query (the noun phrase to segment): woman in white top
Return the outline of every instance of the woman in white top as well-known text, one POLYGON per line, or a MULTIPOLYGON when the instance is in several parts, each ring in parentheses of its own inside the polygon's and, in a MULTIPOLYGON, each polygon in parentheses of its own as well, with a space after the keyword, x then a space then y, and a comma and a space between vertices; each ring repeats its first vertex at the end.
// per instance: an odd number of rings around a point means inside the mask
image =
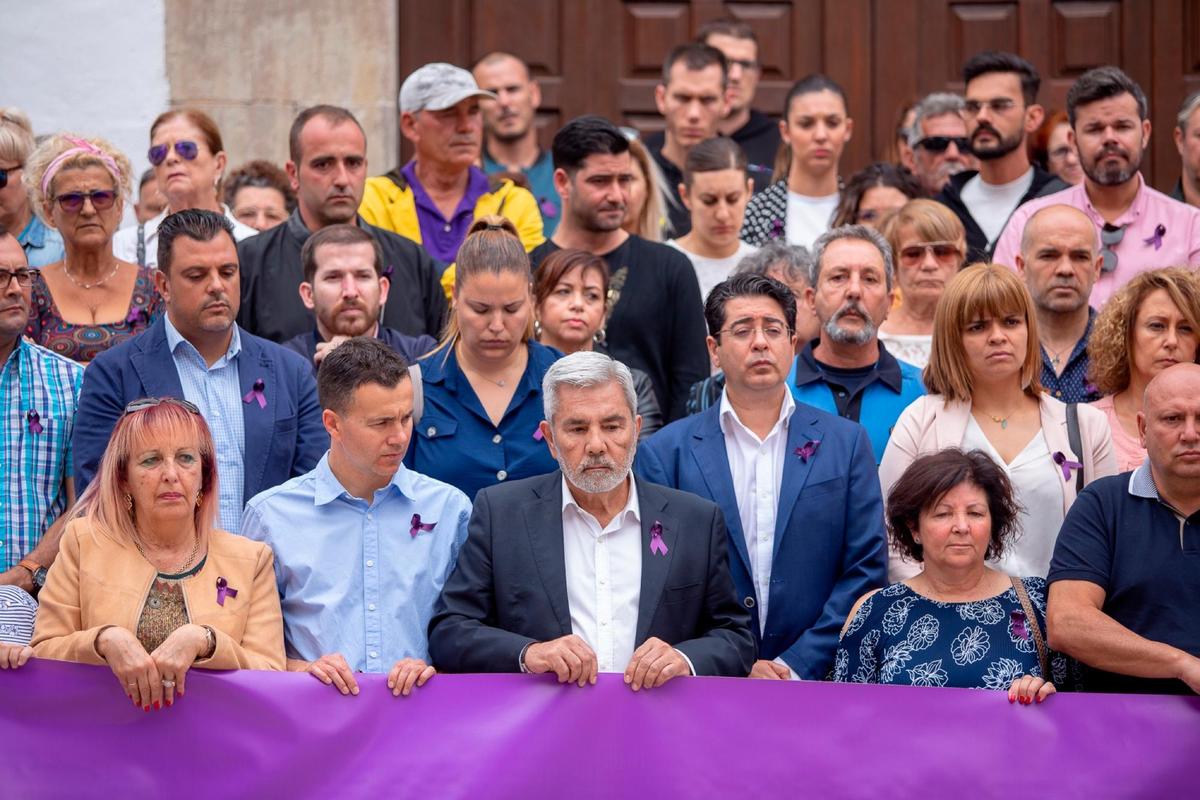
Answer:
POLYGON ((235 238, 240 241, 259 232, 237 220, 219 198, 219 186, 227 164, 219 129, 211 117, 199 110, 186 108, 162 113, 151 126, 149 157, 159 189, 167 199, 168 205, 162 213, 143 224, 118 231, 113 240, 114 253, 117 258, 153 268, 157 268, 157 228, 167 215, 181 210, 193 208, 223 213, 233 224, 235 238))
MULTIPOLYGON (((880 465, 880 476, 885 500, 897 479, 918 456, 951 447, 983 451, 1006 471, 1022 509, 1018 522, 1019 536, 995 566, 1013 576, 1046 576, 1058 531, 1080 485, 1117 472, 1107 420, 1091 406, 1076 405, 1080 453, 1071 444, 1067 406, 1042 392, 1039 380, 1041 357, 1032 300, 1024 284, 1010 268, 994 264, 977 264, 964 269, 949 282, 936 311, 932 355, 922 377, 930 394, 916 400, 899 417, 880 465)), ((921 567, 892 551, 889 555, 889 580, 894 582, 914 576, 921 567)))
POLYGON ((781 161, 777 163, 772 185, 752 198, 740 238, 759 247, 770 239, 786 238, 787 242, 810 248, 817 238, 829 228, 839 202, 839 162, 845 145, 851 138, 853 128, 844 91, 827 76, 816 74, 802 79, 792 86, 785 101, 783 119, 779 124, 783 144, 781 161))
POLYGON ((932 200, 916 199, 909 202, 885 220, 881 231, 890 243, 893 251, 899 295, 898 305, 891 310, 886 321, 880 327, 879 338, 894 357, 922 368, 927 365, 932 344, 935 310, 946 285, 963 266, 966 254, 965 231, 958 217, 945 206, 932 200))
POLYGON ((731 275, 742 258, 756 251, 757 247, 740 240, 739 236, 746 208, 753 191, 753 182, 748 176, 746 155, 740 146, 728 137, 718 136, 695 145, 688 153, 679 190, 682 201, 690 213, 691 229, 687 235, 667 242, 687 255, 697 274, 703 300, 712 289, 731 275))

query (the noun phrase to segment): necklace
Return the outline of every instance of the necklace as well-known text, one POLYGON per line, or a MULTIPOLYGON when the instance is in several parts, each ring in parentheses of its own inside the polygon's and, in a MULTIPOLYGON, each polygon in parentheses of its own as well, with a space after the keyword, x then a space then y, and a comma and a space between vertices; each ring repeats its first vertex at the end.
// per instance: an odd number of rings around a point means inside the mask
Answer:
POLYGON ((991 414, 986 415, 994 422, 999 423, 1002 429, 1007 429, 1008 420, 1011 415, 1004 417, 998 417, 991 414))
MULTIPOLYGON (((195 535, 194 545, 190 553, 177 569, 169 574, 175 575, 182 574, 195 559, 198 553, 200 541, 198 530, 195 535)), ((139 539, 135 535, 134 542, 137 549, 144 559, 153 564, 143 547, 139 539)))
POLYGON ((120 267, 120 262, 115 262, 111 271, 103 278, 92 283, 84 283, 77 280, 71 273, 65 261, 63 262, 63 270, 68 279, 76 286, 82 289, 87 290, 101 286, 114 276, 120 267))

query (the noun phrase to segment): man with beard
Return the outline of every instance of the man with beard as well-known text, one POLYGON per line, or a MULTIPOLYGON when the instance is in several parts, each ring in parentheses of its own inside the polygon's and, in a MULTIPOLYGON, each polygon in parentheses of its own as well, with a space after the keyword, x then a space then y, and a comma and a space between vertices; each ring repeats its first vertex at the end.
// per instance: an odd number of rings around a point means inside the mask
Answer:
POLYGON ((928 196, 935 196, 941 191, 952 176, 971 168, 974 162, 970 154, 966 125, 963 117, 964 99, 956 94, 940 92, 925 96, 914 106, 912 126, 908 130, 907 137, 912 152, 911 159, 906 159, 904 164, 914 175, 928 196))
POLYGON ((1013 213, 996 245, 993 261, 1015 267, 1021 236, 1030 217, 1046 205, 1067 204, 1083 211, 1100 234, 1102 267, 1091 296, 1091 304, 1098 308, 1136 273, 1167 265, 1200 266, 1200 210, 1179 202, 1147 186, 1139 171, 1151 132, 1147 101, 1141 87, 1116 66, 1103 66, 1088 71, 1077 80, 1067 94, 1068 138, 1076 144, 1085 178, 1080 184, 1026 203, 1013 213))
POLYGON ((1025 201, 1068 188, 1066 183, 1030 162, 1025 139, 1042 124, 1044 109, 1035 102, 1041 77, 1029 62, 1013 54, 989 51, 974 55, 962 68, 965 86, 965 117, 971 152, 979 161, 979 171, 965 170, 952 176, 936 199, 954 211, 966 229, 967 263, 988 260, 994 243, 1012 212, 1025 201))
POLYGON ((242 301, 238 322, 245 330, 278 343, 312 331, 313 314, 302 302, 297 290, 303 279, 300 251, 310 235, 331 224, 354 224, 369 233, 378 244, 393 290, 383 313, 383 324, 405 334, 439 336, 446 317, 446 301, 438 282, 439 267, 423 249, 404 237, 371 225, 356 213, 364 191, 367 167, 365 134, 357 120, 347 109, 322 104, 302 111, 293 122, 289 137, 290 158, 285 167, 297 196, 297 207, 284 223, 238 244, 242 273, 242 301))
POLYGON ((919 368, 894 358, 878 338, 878 327, 886 318, 893 299, 893 251, 881 234, 865 225, 848 225, 826 232, 814 242, 812 277, 804 297, 821 324, 820 337, 806 344, 795 360, 788 381, 795 400, 860 423, 868 431, 877 465, 882 458, 891 430, 904 408, 925 393, 919 368))
POLYGON ((727 380, 718 402, 700 414, 675 422, 643 444, 637 462, 637 477, 690 492, 718 503, 729 527, 730 567, 741 603, 757 615, 752 625, 758 644, 758 658, 751 672, 752 678, 823 680, 832 667, 839 632, 857 598, 886 583, 886 541, 880 485, 871 443, 862 426, 793 401, 785 380, 795 347, 796 300, 787 286, 763 275, 739 274, 715 286, 706 301, 709 352, 727 380))
POLYGON ((234 320, 238 312, 240 273, 232 225, 221 213, 191 209, 166 216, 158 230, 158 267, 155 280, 167 312, 145 332, 100 354, 86 369, 73 434, 75 481, 81 493, 94 476, 114 426, 130 402, 144 398, 172 397, 184 400, 203 416, 213 434, 219 477, 219 526, 225 530, 238 532, 245 499, 314 468, 328 446, 310 363, 293 352, 241 330, 234 320))
POLYGON ((1091 402, 1100 398, 1087 379, 1089 362, 1087 347, 1096 312, 1087 304, 1091 291, 1099 275, 1102 261, 1095 229, 1086 214, 1071 206, 1051 205, 1036 212, 1025 226, 1016 266, 1031 294, 1036 311, 1043 363, 1040 380, 1044 391, 1064 403, 1091 402))
POLYGON ((667 422, 684 416, 690 386, 711 373, 704 347, 705 327, 698 281, 690 262, 680 250, 629 234, 621 228, 633 175, 628 139, 609 121, 597 116, 586 116, 570 121, 555 136, 552 148, 556 182, 563 204, 563 217, 553 238, 531 253, 534 269, 553 251, 568 248, 583 249, 606 259, 611 275, 606 333, 607 349, 616 358, 649 374, 667 422))
POLYGON ((299 287, 300 300, 317 316, 315 329, 287 341, 283 345, 313 362, 315 372, 325 357, 348 338, 362 336, 379 339, 410 363, 434 349, 437 341, 429 335, 409 336, 379 324, 379 317, 389 295, 390 279, 384 275, 381 250, 378 241, 369 233, 353 225, 341 224, 324 227, 308 238, 300 252, 305 281, 299 287))
POLYGON ((477 495, 466 540, 429 625, 429 647, 434 665, 441 671, 554 673, 560 683, 595 684, 598 672, 621 673, 632 690, 657 688, 672 679, 687 675, 746 676, 754 663, 755 647, 748 614, 737 599, 729 570, 725 523, 720 509, 712 502, 636 478, 631 473, 640 425, 632 376, 625 366, 595 351, 581 351, 554 362, 543 379, 545 418, 538 429, 561 469, 550 474, 487 487, 477 495))
POLYGON ((561 214, 561 202, 553 181, 554 168, 551 153, 541 148, 538 142, 538 132, 534 122, 542 98, 539 83, 532 77, 528 64, 514 55, 502 52, 494 52, 479 59, 472 72, 480 88, 494 95, 496 100, 485 99, 481 102, 485 124, 485 139, 482 154, 483 170, 490 175, 502 172, 521 173, 526 177, 542 216, 544 236, 550 237, 555 231, 561 214))

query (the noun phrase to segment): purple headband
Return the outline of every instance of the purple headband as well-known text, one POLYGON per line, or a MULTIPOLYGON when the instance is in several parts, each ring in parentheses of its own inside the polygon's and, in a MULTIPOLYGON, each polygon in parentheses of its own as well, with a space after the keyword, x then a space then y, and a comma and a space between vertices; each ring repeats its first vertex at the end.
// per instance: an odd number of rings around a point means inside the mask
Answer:
POLYGON ((120 179, 120 171, 114 159, 86 140, 67 136, 63 137, 76 146, 63 152, 52 161, 46 169, 43 176, 41 186, 43 195, 48 194, 49 187, 53 179, 66 160, 74 156, 84 154, 93 156, 103 163, 113 176, 115 182, 119 187, 120 179))

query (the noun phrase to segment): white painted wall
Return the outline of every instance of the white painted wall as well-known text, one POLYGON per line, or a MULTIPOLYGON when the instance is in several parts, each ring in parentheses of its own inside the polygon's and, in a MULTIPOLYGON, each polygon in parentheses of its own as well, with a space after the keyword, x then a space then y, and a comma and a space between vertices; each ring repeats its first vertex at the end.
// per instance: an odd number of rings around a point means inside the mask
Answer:
MULTIPOLYGON (((19 107, 28 114, 38 135, 62 130, 106 138, 126 154, 135 167, 135 195, 137 176, 149 166, 146 155, 150 122, 168 106, 170 95, 165 62, 165 0, 4 0, 5 45, 0 48, 0 105, 19 107)), ((126 209, 126 222, 133 222, 131 202, 126 209)))

